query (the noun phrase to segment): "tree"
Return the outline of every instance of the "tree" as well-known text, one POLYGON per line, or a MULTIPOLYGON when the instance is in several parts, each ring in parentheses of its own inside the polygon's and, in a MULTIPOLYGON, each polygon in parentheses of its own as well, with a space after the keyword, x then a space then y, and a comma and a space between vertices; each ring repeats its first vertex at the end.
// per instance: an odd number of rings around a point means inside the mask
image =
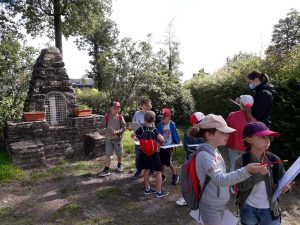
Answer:
POLYGON ((288 16, 284 19, 280 19, 278 23, 274 26, 271 45, 269 46, 267 50, 267 54, 274 54, 278 56, 285 57, 291 50, 293 46, 298 45, 300 44, 300 15, 298 11, 294 9, 290 9, 292 10, 286 15, 288 16))
POLYGON ((31 47, 26 46, 26 43, 22 40, 20 35, 16 35, 16 33, 7 30, 5 34, 0 39, 0 131, 2 131, 5 121, 20 118, 23 108, 23 104, 27 93, 29 81, 33 63, 36 56, 37 51, 31 47))
POLYGON ((181 62, 179 54, 180 54, 179 47, 180 44, 177 40, 176 42, 176 37, 173 23, 173 19, 168 25, 168 28, 165 39, 163 42, 164 45, 167 46, 167 52, 166 50, 167 58, 167 64, 168 62, 167 72, 169 76, 173 74, 174 75, 180 76, 181 74, 179 71, 179 65, 183 62, 181 62))
POLYGON ((18 1, 12 0, 0 0, 0 3, 4 3, 6 9, 12 17, 16 18, 21 26, 24 26, 28 34, 31 34, 34 38, 38 35, 45 34, 50 38, 55 39, 55 46, 62 52, 62 34, 66 37, 84 35, 91 32, 95 29, 95 22, 99 15, 105 15, 106 13, 110 13, 111 7, 111 0, 88 0, 90 1, 80 0, 75 1, 73 0, 23 0, 18 1))
POLYGON ((113 49, 117 46, 118 42, 117 38, 119 33, 117 26, 112 20, 104 18, 105 19, 99 18, 99 22, 94 32, 85 36, 84 36, 77 40, 77 44, 79 48, 86 49, 92 57, 90 63, 92 66, 92 70, 88 72, 87 76, 95 81, 96 87, 100 89, 104 89, 105 80, 108 76, 109 71, 106 70, 110 60, 112 56, 113 49))

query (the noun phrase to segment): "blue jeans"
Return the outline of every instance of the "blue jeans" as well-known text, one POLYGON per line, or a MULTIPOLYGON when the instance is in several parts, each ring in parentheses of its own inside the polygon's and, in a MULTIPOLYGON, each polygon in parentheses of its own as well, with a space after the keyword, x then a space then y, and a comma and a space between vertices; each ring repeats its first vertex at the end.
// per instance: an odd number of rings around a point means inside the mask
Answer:
POLYGON ((135 145, 135 153, 136 155, 135 160, 136 166, 136 170, 140 172, 142 171, 141 166, 141 152, 140 147, 139 145, 135 145))
POLYGON ((241 224, 244 225, 279 225, 281 224, 280 219, 279 217, 275 217, 272 212, 270 208, 266 209, 261 209, 255 208, 247 204, 245 204, 241 207, 240 208, 240 212, 241 224))

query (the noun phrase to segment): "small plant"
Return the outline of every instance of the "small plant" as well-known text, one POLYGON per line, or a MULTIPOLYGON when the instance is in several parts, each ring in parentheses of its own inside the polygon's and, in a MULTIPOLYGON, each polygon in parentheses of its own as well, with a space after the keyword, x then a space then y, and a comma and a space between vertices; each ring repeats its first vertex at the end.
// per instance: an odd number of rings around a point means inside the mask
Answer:
POLYGON ((76 110, 87 110, 92 109, 87 105, 83 104, 79 104, 75 109, 76 110))

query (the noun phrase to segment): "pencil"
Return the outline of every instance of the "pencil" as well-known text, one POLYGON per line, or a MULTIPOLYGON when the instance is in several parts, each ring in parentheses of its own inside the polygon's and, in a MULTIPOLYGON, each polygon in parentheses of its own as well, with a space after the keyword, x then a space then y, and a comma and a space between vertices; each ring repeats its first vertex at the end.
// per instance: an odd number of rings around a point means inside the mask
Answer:
POLYGON ((280 160, 278 161, 271 162, 267 162, 261 163, 264 165, 271 164, 275 164, 288 162, 288 160, 280 160))

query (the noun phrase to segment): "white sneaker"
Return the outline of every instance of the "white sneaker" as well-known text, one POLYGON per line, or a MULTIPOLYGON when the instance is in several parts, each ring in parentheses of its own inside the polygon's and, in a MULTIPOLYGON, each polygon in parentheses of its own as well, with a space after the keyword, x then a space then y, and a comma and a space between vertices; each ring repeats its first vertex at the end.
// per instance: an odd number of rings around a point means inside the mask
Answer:
POLYGON ((117 171, 119 172, 123 172, 124 168, 123 164, 119 164, 121 165, 117 166, 117 171))
POLYGON ((180 197, 176 202, 177 205, 182 206, 187 205, 187 204, 183 197, 180 197))

